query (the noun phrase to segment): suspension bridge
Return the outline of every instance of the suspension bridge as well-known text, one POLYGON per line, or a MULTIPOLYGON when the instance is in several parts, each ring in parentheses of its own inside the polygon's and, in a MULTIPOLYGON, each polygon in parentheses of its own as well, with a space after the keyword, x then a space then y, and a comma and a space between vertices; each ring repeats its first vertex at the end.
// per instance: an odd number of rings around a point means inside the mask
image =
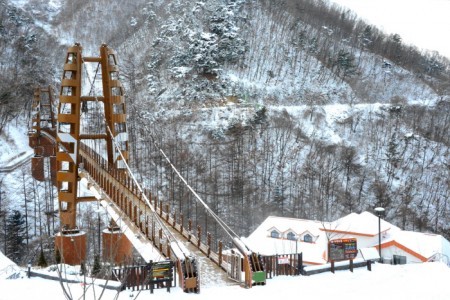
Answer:
POLYGON ((224 232, 229 242, 216 241, 209 232, 203 233, 200 225, 193 229, 192 221, 184 219, 183 215, 170 212, 169 204, 159 200, 152 192, 142 187, 129 165, 129 145, 126 118, 126 106, 123 87, 120 81, 117 54, 108 45, 101 45, 99 57, 84 56, 82 46, 77 44, 68 48, 64 65, 58 102, 54 97, 51 87, 36 88, 32 105, 29 144, 34 150, 31 173, 35 179, 42 181, 50 178, 58 191, 60 230, 55 237, 55 249, 66 264, 77 265, 87 260, 87 234, 77 224, 78 205, 83 202, 98 201, 107 212, 111 220, 109 226, 103 230, 102 239, 103 259, 118 264, 125 264, 131 257, 134 249, 146 262, 171 261, 176 266, 179 286, 186 292, 200 292, 201 283, 212 279, 227 282, 237 282, 246 287, 265 284, 266 276, 261 257, 250 250, 239 237, 201 198, 182 176, 161 148, 160 154, 174 172, 193 195, 195 200, 224 232), (234 245, 226 250, 224 245, 234 245))

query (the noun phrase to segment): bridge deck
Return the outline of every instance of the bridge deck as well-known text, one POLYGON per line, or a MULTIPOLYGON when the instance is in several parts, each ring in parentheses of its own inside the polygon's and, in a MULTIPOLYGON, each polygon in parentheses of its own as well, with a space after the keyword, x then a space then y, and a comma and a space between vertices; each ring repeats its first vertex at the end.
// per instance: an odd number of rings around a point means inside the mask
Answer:
MULTIPOLYGON (((102 206, 106 208, 108 213, 122 229, 133 245, 136 249, 147 262, 151 260, 157 261, 163 259, 165 255, 169 252, 172 259, 176 259, 175 254, 173 250, 169 251, 167 242, 156 227, 153 220, 155 217, 152 211, 144 201, 128 190, 124 191, 127 195, 127 199, 132 202, 133 209, 130 216, 119 207, 117 199, 112 199, 87 170, 79 170, 80 177, 85 178, 90 189, 101 202, 102 206), (147 222, 147 228, 152 227, 154 229, 143 229, 143 223, 147 222)), ((161 206, 153 209, 158 213, 159 217, 166 225, 164 230, 168 230, 173 237, 187 249, 190 253, 195 255, 199 263, 200 275, 200 281, 202 286, 222 285, 231 285, 237 283, 229 279, 226 273, 227 263, 221 260, 221 267, 218 266, 219 257, 217 253, 210 251, 206 245, 200 242, 196 236, 184 229, 169 215, 161 209, 161 206)), ((109 183, 105 186, 114 185, 117 180, 113 176, 97 165, 96 170, 101 173, 103 179, 98 181, 105 182, 105 177, 109 183)), ((87 162, 94 163, 93 159, 81 152, 87 162)))
POLYGON ((222 269, 194 245, 178 232, 172 228, 168 230, 170 230, 176 239, 182 243, 189 251, 195 255, 199 265, 200 273, 200 280, 202 287, 214 286, 221 285, 221 286, 228 285, 233 285, 238 283, 229 279, 226 272, 222 269))

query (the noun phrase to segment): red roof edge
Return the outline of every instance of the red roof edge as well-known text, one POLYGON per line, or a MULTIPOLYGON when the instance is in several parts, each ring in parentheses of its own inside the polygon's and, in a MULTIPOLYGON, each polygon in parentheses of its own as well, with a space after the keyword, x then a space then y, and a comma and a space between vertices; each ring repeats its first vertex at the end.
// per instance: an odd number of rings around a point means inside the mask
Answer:
MULTIPOLYGON (((391 246, 393 246, 397 247, 410 254, 421 260, 422 262, 426 262, 427 260, 427 258, 418 253, 403 245, 394 240, 381 244, 381 248, 387 248, 391 246)), ((378 245, 376 245, 375 248, 378 249, 378 245)))

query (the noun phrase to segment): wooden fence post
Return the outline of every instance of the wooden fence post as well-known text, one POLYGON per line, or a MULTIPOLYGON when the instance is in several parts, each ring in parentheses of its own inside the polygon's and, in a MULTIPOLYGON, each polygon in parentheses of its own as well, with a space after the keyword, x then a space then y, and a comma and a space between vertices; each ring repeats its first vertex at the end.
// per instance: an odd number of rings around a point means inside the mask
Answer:
POLYGON ((197 243, 197 247, 200 248, 201 238, 201 226, 199 225, 197 225, 197 239, 198 239, 197 243))
POLYGON ((162 228, 160 228, 159 231, 159 249, 162 254, 162 241, 161 243, 162 239, 162 228))
POLYGON ((208 259, 210 257, 211 247, 211 233, 208 232, 207 235, 207 247, 208 245, 207 255, 208 259))
POLYGON ((155 239, 155 224, 153 220, 152 221, 151 225, 152 223, 151 232, 152 237, 151 241, 152 240, 154 245, 156 246, 155 239))
POLYGON ((192 223, 192 220, 190 219, 188 219, 188 240, 191 241, 192 223))
POLYGON ((180 232, 183 236, 183 230, 184 224, 183 226, 184 222, 184 217, 182 213, 180 213, 180 232))
POLYGON ((279 274, 279 268, 278 261, 279 255, 276 255, 275 258, 275 276, 278 276, 279 274))
POLYGON ((219 255, 218 261, 219 266, 221 266, 222 262, 222 248, 223 246, 222 241, 219 241, 218 248, 218 257, 219 255))
POLYGON ((298 266, 297 264, 298 274, 296 275, 304 274, 303 263, 303 257, 302 253, 299 253, 298 256, 298 266))

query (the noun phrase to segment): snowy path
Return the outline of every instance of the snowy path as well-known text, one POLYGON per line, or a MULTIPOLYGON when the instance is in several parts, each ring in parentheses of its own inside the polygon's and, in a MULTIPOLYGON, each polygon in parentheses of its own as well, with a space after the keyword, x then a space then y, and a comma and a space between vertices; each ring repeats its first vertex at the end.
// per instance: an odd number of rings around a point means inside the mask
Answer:
POLYGON ((7 163, 8 164, 2 165, 0 167, 0 173, 7 173, 11 172, 20 167, 29 161, 33 155, 34 151, 35 150, 28 150, 30 151, 23 152, 11 158, 7 163))
POLYGON ((199 267, 200 271, 200 280, 201 288, 205 287, 220 286, 237 285, 237 283, 229 279, 225 271, 221 269, 213 262, 201 252, 198 248, 188 241, 178 232, 169 226, 168 228, 172 235, 186 247, 189 251, 195 255, 198 262, 199 267))

